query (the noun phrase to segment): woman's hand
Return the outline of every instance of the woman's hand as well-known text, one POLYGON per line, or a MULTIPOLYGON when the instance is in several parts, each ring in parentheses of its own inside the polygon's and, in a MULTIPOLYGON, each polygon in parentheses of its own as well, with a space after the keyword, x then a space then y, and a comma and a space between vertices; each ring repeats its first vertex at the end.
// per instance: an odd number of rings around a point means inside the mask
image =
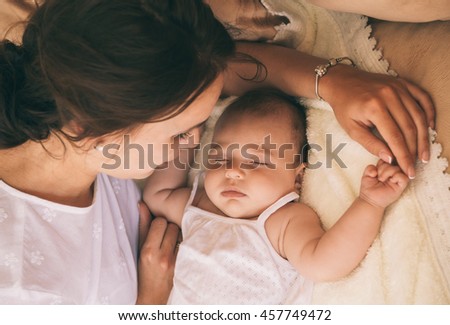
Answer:
MULTIPOLYGON (((339 64, 331 68, 319 81, 319 93, 323 99, 330 103, 339 122, 346 132, 370 152, 385 161, 391 163, 395 160, 405 174, 411 178, 415 177, 414 165, 417 156, 423 161, 428 161, 430 157, 428 135, 428 127, 434 128, 435 111, 430 97, 424 90, 405 80, 387 75, 365 72, 343 64, 339 64), (376 137, 372 132, 374 127, 383 138, 383 141, 376 137)), ((251 89, 263 87, 275 87, 293 96, 315 98, 315 68, 326 61, 289 48, 267 44, 241 42, 237 44, 238 51, 250 55, 264 64, 263 80, 259 82, 247 81, 256 75, 258 64, 246 62, 230 62, 225 77, 224 94, 239 96, 251 89)))
POLYGON ((179 229, 174 223, 169 223, 163 218, 156 218, 151 222, 150 212, 144 203, 140 202, 139 205, 140 218, 139 229, 139 243, 140 251, 138 275, 138 296, 136 304, 166 304, 173 284, 173 280, 175 260, 177 252, 177 246, 179 235, 179 229))
POLYGON ((370 152, 386 162, 391 163, 395 160, 406 175, 411 178, 415 177, 414 165, 416 157, 427 163, 430 159, 428 135, 428 127, 434 128, 435 111, 430 96, 422 89, 408 81, 387 75, 370 73, 354 69, 347 66, 339 65, 330 70, 328 74, 320 79, 320 92, 333 108, 336 118, 352 139, 358 142, 370 152), (383 139, 382 141, 372 133, 372 128, 376 128, 383 139))

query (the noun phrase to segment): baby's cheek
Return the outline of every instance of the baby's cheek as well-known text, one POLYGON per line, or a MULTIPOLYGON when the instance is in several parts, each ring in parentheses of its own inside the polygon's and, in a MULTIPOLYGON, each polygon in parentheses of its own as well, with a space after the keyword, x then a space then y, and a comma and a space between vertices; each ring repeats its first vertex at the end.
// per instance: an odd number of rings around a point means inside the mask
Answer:
POLYGON ((212 194, 210 190, 211 188, 211 181, 210 172, 208 171, 207 170, 204 174, 204 189, 207 195, 210 197, 210 194, 212 194))

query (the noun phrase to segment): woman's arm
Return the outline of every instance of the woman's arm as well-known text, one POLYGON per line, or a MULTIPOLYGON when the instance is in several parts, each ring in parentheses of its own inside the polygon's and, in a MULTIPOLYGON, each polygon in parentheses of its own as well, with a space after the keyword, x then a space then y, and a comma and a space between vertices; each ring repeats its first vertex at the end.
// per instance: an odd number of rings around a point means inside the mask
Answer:
POLYGON ((449 0, 378 0, 375 1, 371 0, 307 0, 313 4, 325 8, 338 11, 357 13, 384 20, 410 22, 425 22, 437 20, 450 20, 450 4, 449 0))
MULTIPOLYGON (((386 75, 369 73, 341 64, 332 68, 320 81, 320 94, 331 105, 340 124, 353 139, 365 147, 368 151, 387 162, 397 161, 402 170, 411 177, 415 177, 414 163, 417 156, 424 161, 429 161, 428 126, 434 127, 434 107, 428 94, 420 88, 405 80, 386 75), (377 128, 385 141, 379 139, 370 131, 373 126, 377 128)), ((262 73, 261 81, 245 81, 253 78, 257 72, 256 63, 246 62, 231 62, 225 74, 225 93, 231 95, 239 95, 251 89, 259 87, 275 87, 291 95, 311 98, 315 98, 315 67, 327 61, 291 49, 270 44, 250 43, 240 42, 237 46, 238 52, 246 53, 263 63, 266 68, 262 73)))

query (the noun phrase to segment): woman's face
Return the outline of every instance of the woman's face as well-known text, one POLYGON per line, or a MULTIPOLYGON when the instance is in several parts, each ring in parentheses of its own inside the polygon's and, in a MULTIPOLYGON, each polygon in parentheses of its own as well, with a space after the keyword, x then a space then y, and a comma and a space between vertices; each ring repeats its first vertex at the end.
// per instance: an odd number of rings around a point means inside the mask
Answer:
POLYGON ((201 125, 209 116, 221 93, 223 86, 223 76, 220 76, 181 113, 172 118, 160 122, 148 123, 128 134, 123 134, 106 137, 101 141, 99 153, 102 157, 101 172, 115 177, 140 179, 148 177, 158 165, 174 159, 180 147, 192 146, 199 141, 200 129, 201 125))

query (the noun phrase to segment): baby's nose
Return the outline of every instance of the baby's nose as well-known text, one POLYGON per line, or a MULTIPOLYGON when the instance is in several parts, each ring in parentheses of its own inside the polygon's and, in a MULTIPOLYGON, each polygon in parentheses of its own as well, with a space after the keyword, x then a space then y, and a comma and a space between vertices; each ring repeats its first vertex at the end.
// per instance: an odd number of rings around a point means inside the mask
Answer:
POLYGON ((243 179, 245 175, 245 174, 241 168, 238 167, 240 166, 229 166, 228 168, 227 166, 226 176, 227 178, 232 179, 243 179))

